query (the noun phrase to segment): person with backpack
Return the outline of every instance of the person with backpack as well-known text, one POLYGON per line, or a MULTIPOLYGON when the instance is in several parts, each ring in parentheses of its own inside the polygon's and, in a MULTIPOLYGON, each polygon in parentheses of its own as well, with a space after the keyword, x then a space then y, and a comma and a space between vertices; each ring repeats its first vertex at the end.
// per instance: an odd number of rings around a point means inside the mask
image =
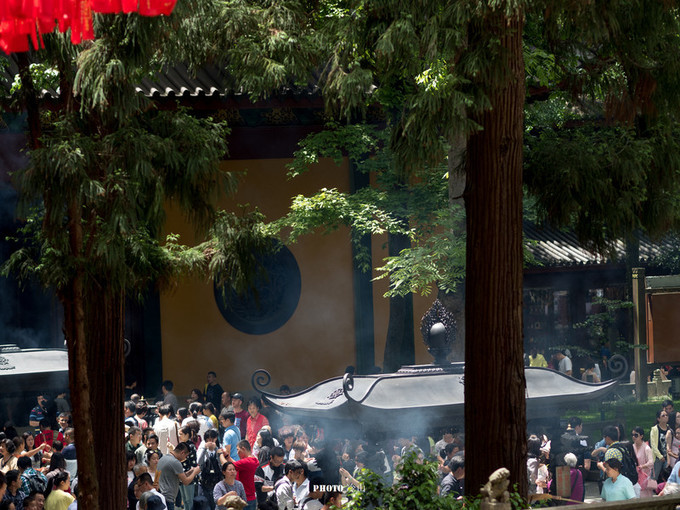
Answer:
POLYGON ((200 485, 202 493, 206 500, 210 509, 214 510, 216 506, 213 496, 214 488, 223 478, 218 451, 218 431, 214 429, 207 429, 204 435, 204 442, 199 446, 198 453, 198 464, 201 468, 200 481, 200 485))
POLYGON ((272 498, 272 502, 276 503, 278 510, 293 510, 295 507, 295 502, 293 488, 293 484, 297 477, 297 472, 300 470, 305 470, 303 465, 299 460, 291 459, 284 465, 284 476, 279 479, 275 484, 274 490, 275 494, 272 498))
POLYGON ((616 441, 616 442, 609 444, 605 454, 603 463, 598 463, 598 467, 606 473, 606 464, 609 460, 614 459, 618 460, 622 465, 620 471, 633 485, 637 483, 638 477, 637 467, 638 465, 637 458, 631 444, 626 441, 616 441))
POLYGON ((47 479, 43 474, 33 469, 31 457, 20 457, 17 461, 17 466, 21 476, 21 490, 28 495, 34 492, 39 492, 43 494, 45 493, 47 486, 47 479))
POLYGON ((637 462, 637 458, 631 444, 628 442, 619 441, 620 433, 616 427, 612 426, 606 426, 603 432, 605 443, 607 446, 604 456, 604 461, 597 464, 599 469, 608 477, 606 464, 609 460, 614 459, 621 463, 620 474, 622 474, 634 485, 638 482, 637 462))

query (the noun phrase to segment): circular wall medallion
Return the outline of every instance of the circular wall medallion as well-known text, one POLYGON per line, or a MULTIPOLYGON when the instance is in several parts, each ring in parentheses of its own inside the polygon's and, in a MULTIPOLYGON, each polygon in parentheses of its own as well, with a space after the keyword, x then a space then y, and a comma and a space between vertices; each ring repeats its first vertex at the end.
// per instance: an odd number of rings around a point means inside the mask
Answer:
POLYGON ((214 289, 215 300, 222 315, 229 324, 240 331, 249 334, 258 335, 270 333, 278 329, 288 321, 295 311, 300 298, 301 288, 301 276, 298 264, 292 252, 278 241, 271 240, 278 248, 275 252, 257 257, 264 270, 264 274, 257 275, 254 287, 256 291, 249 290, 243 295, 239 295, 232 290, 223 291, 222 287, 215 284, 214 289))

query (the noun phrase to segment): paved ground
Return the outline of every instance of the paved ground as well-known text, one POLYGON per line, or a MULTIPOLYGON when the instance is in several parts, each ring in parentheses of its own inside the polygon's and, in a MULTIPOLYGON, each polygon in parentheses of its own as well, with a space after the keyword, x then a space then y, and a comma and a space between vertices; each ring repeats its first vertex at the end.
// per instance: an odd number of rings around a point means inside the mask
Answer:
POLYGON ((585 484, 585 503, 590 503, 603 501, 600 497, 600 493, 599 491, 597 482, 586 481, 585 484))

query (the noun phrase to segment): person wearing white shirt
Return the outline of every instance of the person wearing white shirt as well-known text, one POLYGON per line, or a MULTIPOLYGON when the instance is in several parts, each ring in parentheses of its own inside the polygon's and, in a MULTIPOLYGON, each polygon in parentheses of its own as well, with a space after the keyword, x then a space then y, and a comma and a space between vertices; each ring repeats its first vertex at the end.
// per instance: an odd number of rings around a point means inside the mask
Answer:
POLYGON ((565 375, 572 376, 572 363, 569 357, 565 355, 564 351, 558 351, 555 355, 555 357, 559 363, 558 367, 560 372, 564 373, 565 375))
MULTIPOLYGON (((191 418, 199 423, 199 429, 198 434, 202 439, 207 430, 213 428, 212 423, 208 417, 203 414, 203 404, 199 402, 192 402, 189 408, 191 418)), ((184 427, 185 423, 182 424, 184 427)))
POLYGON ((179 427, 176 421, 173 420, 169 417, 172 411, 171 406, 167 405, 164 405, 159 408, 159 413, 161 417, 154 425, 154 433, 158 436, 159 448, 162 454, 164 455, 168 453, 168 442, 174 447, 179 443, 179 427))
POLYGON ((309 480, 306 475, 307 473, 306 468, 295 469, 294 476, 294 481, 293 490, 296 507, 302 504, 309 494, 310 492, 310 485, 309 480))
POLYGON ((304 472, 304 467, 300 461, 293 459, 287 462, 284 468, 284 476, 276 482, 274 488, 276 495, 276 499, 278 506, 278 510, 293 510, 295 507, 295 503, 293 485, 297 477, 297 472, 304 472))

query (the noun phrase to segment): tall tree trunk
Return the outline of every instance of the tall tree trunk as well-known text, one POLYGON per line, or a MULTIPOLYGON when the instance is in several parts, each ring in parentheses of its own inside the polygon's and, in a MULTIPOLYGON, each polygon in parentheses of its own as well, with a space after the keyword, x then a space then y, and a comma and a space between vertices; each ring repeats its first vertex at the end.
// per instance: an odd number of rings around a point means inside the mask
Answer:
POLYGON ((527 494, 526 451, 526 417, 522 330, 522 156, 524 81, 522 42, 523 15, 519 12, 509 19, 501 12, 494 12, 487 17, 480 29, 486 33, 497 34, 506 71, 503 81, 492 88, 490 95, 491 108, 475 120, 484 128, 469 139, 467 155, 467 183, 465 197, 467 216, 467 238, 465 391, 466 467, 466 484, 471 494, 476 494, 492 472, 501 467, 509 468, 512 482, 518 483, 522 495, 527 494))
MULTIPOLYGON (((69 364, 69 379, 73 412, 73 419, 77 452, 80 491, 79 506, 93 510, 99 510, 99 489, 97 471, 95 464, 95 456, 93 428, 93 417, 96 413, 91 403, 90 375, 87 351, 88 340, 85 328, 84 268, 80 264, 74 276, 60 296, 64 309, 64 332, 67 344, 69 364)), ((83 234, 79 202, 74 196, 69 203, 69 228, 70 248, 77 260, 82 252, 83 242, 83 234)), ((109 433, 98 436, 97 443, 109 443, 109 433)))
MULTIPOLYGON (((397 371, 402 365, 413 364, 415 360, 413 309, 413 298, 411 293, 404 296, 394 296, 389 298, 389 321, 384 355, 383 372, 388 373, 397 371)), ((407 236, 398 234, 388 234, 388 250, 389 256, 396 256, 403 250, 410 247, 410 242, 407 236)))
MULTIPOLYGON (((84 280, 85 269, 80 265, 72 279, 60 295, 65 311, 64 329, 69 355, 69 374, 78 464, 80 493, 79 506, 94 510, 117 510, 125 507, 126 498, 123 413, 123 369, 124 293, 106 287, 85 289, 84 280)), ((83 226, 80 203, 74 197, 68 206, 70 247, 75 259, 80 259, 83 252, 83 226)))
POLYGON ((126 478, 123 415, 124 387, 123 372, 124 361, 123 346, 124 324, 124 298, 122 292, 104 287, 97 292, 93 292, 88 296, 86 309, 88 341, 87 346, 88 369, 97 376, 91 378, 91 398, 95 406, 99 408, 99 412, 93 413, 92 430, 95 438, 94 451, 96 471, 100 485, 99 490, 99 505, 102 510, 114 510, 125 508, 127 491, 123 482, 126 478))

